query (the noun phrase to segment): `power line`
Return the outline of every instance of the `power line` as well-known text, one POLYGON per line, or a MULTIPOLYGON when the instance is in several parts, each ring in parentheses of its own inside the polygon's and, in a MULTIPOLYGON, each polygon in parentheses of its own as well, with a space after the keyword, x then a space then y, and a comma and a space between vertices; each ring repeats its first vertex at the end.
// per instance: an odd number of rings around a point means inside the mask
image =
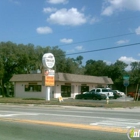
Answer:
POLYGON ((108 50, 121 48, 126 47, 133 46, 140 45, 140 41, 139 43, 137 43, 125 45, 113 47, 111 47, 100 49, 93 50, 80 52, 74 53, 70 53, 65 55, 74 55, 78 54, 89 53, 93 52, 102 51, 108 50))
POLYGON ((55 45, 58 46, 62 46, 75 45, 76 44, 89 42, 103 40, 113 38, 124 36, 126 36, 131 35, 136 33, 133 32, 131 33, 121 34, 119 35, 111 36, 99 38, 89 40, 81 41, 69 44, 55 45))

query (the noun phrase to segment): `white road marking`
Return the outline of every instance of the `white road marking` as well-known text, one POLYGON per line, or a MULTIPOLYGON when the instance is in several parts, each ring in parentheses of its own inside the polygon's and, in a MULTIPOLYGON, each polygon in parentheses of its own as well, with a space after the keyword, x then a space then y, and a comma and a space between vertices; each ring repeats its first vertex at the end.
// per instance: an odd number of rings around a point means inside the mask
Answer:
POLYGON ((5 115, 1 114, 0 113, 0 117, 9 117, 19 115, 17 114, 3 114, 5 115))
POLYGON ((127 128, 134 127, 140 125, 140 121, 137 119, 128 119, 118 118, 102 117, 91 116, 73 115, 64 114, 60 113, 62 114, 45 113, 34 113, 36 112, 30 113, 25 112, 11 111, 7 111, 1 110, 0 113, 0 117, 8 117, 23 116, 27 116, 32 115, 36 116, 39 115, 50 116, 65 117, 76 118, 80 118, 91 119, 88 121, 92 120, 90 121, 95 120, 92 122, 87 124, 96 126, 98 125, 101 126, 108 126, 113 127, 117 126, 115 127, 127 128))
POLYGON ((1 112, 10 114, 23 115, 42 115, 51 116, 66 117, 71 117, 76 118, 74 117, 81 118, 85 118, 98 119, 102 121, 103 120, 110 120, 112 123, 120 121, 118 122, 126 122, 124 121, 129 122, 133 121, 132 122, 135 120, 138 124, 138 121, 140 123, 138 119, 127 119, 123 118, 125 119, 120 118, 116 118, 104 117, 88 116, 76 115, 72 115, 60 114, 46 113, 34 113, 36 112, 32 113, 21 112, 15 111, 0 111, 1 112))
POLYGON ((27 115, 25 116, 32 115, 40 115, 37 113, 20 113, 18 114, 0 114, 0 117, 7 117, 20 116, 24 116, 27 115))
POLYGON ((90 123, 90 125, 98 125, 98 123, 90 123))
POLYGON ((126 119, 127 120, 121 121, 123 120, 119 121, 117 119, 117 122, 114 118, 114 121, 112 120, 113 121, 109 120, 104 120, 93 123, 90 123, 90 125, 94 125, 105 126, 117 127, 126 128, 136 127, 139 126, 139 122, 136 120, 131 121, 126 119))

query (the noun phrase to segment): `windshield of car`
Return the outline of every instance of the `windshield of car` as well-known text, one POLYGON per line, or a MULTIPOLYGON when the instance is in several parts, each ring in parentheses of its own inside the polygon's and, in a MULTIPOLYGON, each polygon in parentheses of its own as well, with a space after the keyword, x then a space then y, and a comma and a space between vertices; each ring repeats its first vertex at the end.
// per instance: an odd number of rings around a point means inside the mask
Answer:
POLYGON ((102 89, 102 92, 108 92, 110 90, 106 89, 102 89))

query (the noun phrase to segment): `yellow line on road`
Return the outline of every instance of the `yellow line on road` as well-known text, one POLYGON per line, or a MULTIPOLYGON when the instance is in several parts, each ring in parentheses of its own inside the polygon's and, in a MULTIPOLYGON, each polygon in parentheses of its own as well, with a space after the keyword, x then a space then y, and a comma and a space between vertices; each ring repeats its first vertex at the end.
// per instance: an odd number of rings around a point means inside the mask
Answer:
POLYGON ((115 127, 99 126, 86 125, 82 124, 74 124, 70 123, 54 122, 43 121, 33 120, 27 120, 21 119, 5 118, 0 118, 0 121, 6 121, 15 122, 26 123, 37 124, 46 125, 50 125, 62 127, 73 128, 81 129, 92 130, 100 131, 109 132, 121 133, 125 133, 126 134, 128 130, 129 129, 126 129, 115 127))

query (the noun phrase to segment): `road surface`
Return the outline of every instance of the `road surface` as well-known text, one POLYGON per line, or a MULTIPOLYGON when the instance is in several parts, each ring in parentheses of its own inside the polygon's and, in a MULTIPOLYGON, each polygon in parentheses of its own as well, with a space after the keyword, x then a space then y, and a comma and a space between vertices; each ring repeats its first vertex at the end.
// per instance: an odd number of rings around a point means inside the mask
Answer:
POLYGON ((14 140, 18 139, 21 135, 21 140, 27 139, 31 140, 40 137, 40 139, 44 139, 47 135, 49 140, 58 138, 63 139, 62 137, 68 136, 67 140, 72 138, 76 139, 77 136, 80 140, 85 139, 89 140, 93 138, 97 140, 108 139, 115 140, 119 139, 123 140, 124 139, 128 139, 126 133, 127 135, 128 128, 133 127, 140 128, 140 118, 139 120, 140 112, 139 108, 128 109, 130 108, 124 109, 113 109, 93 108, 75 107, 71 107, 49 106, 51 107, 30 105, 25 106, 19 105, 21 106, 15 105, 2 105, 1 103, 0 108, 0 136, 4 138, 1 140, 10 140, 7 138, 11 137, 15 138, 14 140), (22 137, 25 135, 26 138, 22 137))

